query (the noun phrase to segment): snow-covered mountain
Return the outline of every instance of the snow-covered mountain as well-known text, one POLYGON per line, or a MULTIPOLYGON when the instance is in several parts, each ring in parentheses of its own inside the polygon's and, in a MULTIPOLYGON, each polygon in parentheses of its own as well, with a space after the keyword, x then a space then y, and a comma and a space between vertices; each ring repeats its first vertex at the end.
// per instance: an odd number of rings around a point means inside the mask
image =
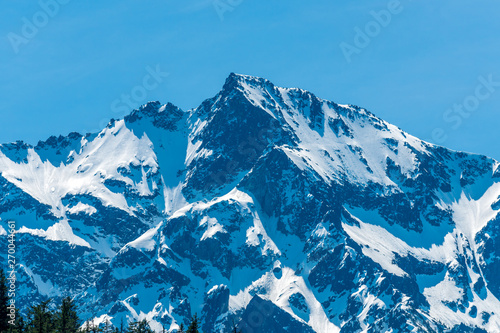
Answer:
MULTIPOLYGON (((19 296, 17 302, 25 308, 50 296, 56 300, 69 294, 79 302, 82 318, 96 317, 96 322, 147 319, 155 330, 174 332, 196 312, 203 318, 203 332, 226 332, 234 321, 246 332, 499 332, 500 328, 500 163, 485 156, 453 151, 421 141, 359 107, 333 103, 301 89, 281 88, 262 78, 231 74, 219 94, 186 112, 171 104, 149 103, 120 120, 113 120, 100 133, 54 137, 33 147, 22 142, 0 145, 0 214, 3 226, 11 218, 17 225, 19 296)), ((0 228, 0 247, 7 249, 6 228, 0 228)))

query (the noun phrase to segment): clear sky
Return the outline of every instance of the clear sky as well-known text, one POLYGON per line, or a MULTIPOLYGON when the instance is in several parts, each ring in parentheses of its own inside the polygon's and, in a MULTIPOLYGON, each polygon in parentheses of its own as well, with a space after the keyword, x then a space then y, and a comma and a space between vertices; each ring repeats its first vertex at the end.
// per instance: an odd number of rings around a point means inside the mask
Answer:
POLYGON ((308 1, 286 0, 117 0, 95 1, 60 0, 17 0, 2 2, 0 52, 0 142, 23 140, 32 144, 51 135, 67 134, 72 131, 84 133, 102 128, 109 118, 121 118, 131 106, 136 107, 150 100, 169 101, 185 109, 193 108, 218 92, 229 73, 234 72, 265 77, 280 86, 305 88, 324 99, 361 106, 419 138, 455 149, 485 154, 500 159, 500 22, 500 3, 496 0, 463 1, 409 0, 370 1, 366 0, 320 0, 308 1))

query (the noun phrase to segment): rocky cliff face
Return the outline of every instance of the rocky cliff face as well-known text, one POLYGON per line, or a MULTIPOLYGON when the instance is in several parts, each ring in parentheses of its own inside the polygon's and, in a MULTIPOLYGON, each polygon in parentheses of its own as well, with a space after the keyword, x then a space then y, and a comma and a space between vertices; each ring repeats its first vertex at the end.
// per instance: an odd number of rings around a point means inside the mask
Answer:
MULTIPOLYGON (((234 321, 246 332, 453 332, 500 331, 500 244, 499 237, 500 175, 497 161, 483 156, 453 151, 421 141, 359 107, 325 101, 304 90, 279 88, 262 78, 231 74, 220 93, 193 110, 183 111, 171 104, 148 103, 122 120, 113 120, 100 133, 51 138, 33 147, 20 142, 0 146, 0 215, 3 223, 10 219, 16 221, 18 251, 19 304, 26 308, 35 301, 72 295, 81 306, 83 318, 95 317, 96 322, 147 319, 155 330, 175 332, 179 324, 197 312, 203 319, 203 332, 226 332, 234 321)), ((6 229, 0 228, 0 246, 6 248, 6 229)))

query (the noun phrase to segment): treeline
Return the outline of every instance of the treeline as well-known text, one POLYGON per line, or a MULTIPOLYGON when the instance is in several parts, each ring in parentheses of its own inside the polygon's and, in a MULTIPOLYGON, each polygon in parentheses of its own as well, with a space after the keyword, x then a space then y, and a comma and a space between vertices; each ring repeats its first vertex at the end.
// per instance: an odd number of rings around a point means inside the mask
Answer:
MULTIPOLYGON (((146 320, 133 322, 126 325, 122 322, 119 327, 114 327, 107 321, 100 325, 94 325, 91 321, 83 322, 78 315, 78 309, 76 305, 70 297, 65 297, 55 311, 50 310, 51 299, 49 299, 31 307, 26 317, 23 317, 18 310, 11 307, 8 293, 7 280, 2 269, 0 269, 0 333, 106 333, 154 333, 146 320)), ((182 323, 176 333, 203 333, 201 330, 201 322, 196 313, 191 319, 190 323, 186 328, 182 323)), ((230 333, 242 333, 234 323, 230 333)), ((166 332, 164 328, 162 332, 166 332)))

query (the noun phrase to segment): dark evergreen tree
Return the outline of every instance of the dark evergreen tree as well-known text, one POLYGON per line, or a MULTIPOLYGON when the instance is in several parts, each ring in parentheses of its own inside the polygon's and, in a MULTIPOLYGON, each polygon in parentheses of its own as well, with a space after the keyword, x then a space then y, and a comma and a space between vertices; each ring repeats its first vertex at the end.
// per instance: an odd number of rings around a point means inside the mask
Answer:
POLYGON ((128 331, 124 324, 123 319, 123 317, 120 322, 120 326, 119 327, 113 326, 110 322, 106 320, 105 326, 103 330, 103 332, 118 333, 128 333, 128 331))
POLYGON ((232 330, 231 328, 231 333, 242 333, 242 332, 238 327, 234 321, 233 319, 232 330))
POLYGON ((90 332, 91 327, 90 326, 90 320, 87 320, 85 324, 85 327, 83 328, 83 332, 87 333, 90 332))
POLYGON ((77 333, 79 328, 79 319, 77 313, 77 308, 73 301, 70 297, 65 297, 62 301, 58 311, 55 316, 55 325, 57 332, 73 333, 77 333))
POLYGON ((122 317, 120 324, 120 328, 119 332, 122 333, 126 333, 126 330, 124 326, 123 318, 122 317))
POLYGON ((90 333, 98 333, 104 331, 97 325, 96 325, 92 322, 91 328, 90 329, 90 333))
POLYGON ((87 333, 95 333, 102 332, 102 330, 99 326, 94 323, 94 319, 97 317, 97 313, 95 312, 93 312, 91 316, 92 319, 88 319, 85 323, 83 332, 87 333))
POLYGON ((148 322, 145 319, 141 321, 137 321, 130 324, 128 329, 127 332, 130 333, 154 333, 149 326, 148 322))
POLYGON ((177 333, 185 333, 184 326, 184 325, 182 322, 179 327, 179 331, 178 329, 177 333))
POLYGON ((29 319, 27 333, 54 333, 54 317, 53 313, 49 309, 49 304, 51 300, 49 299, 36 306, 32 306, 30 310, 28 315, 29 319))
POLYGON ((195 314, 192 318, 190 325, 189 325, 187 330, 186 333, 201 333, 199 329, 201 325, 200 321, 198 318, 197 314, 195 314))
POLYGON ((3 269, 0 269, 0 332, 6 332, 10 326, 8 322, 10 319, 8 316, 9 312, 8 308, 7 308, 9 304, 7 280, 4 273, 3 269))
POLYGON ((114 331, 110 322, 106 319, 104 326, 102 330, 103 333, 113 333, 114 331))
MULTIPOLYGON (((93 333, 102 332, 102 329, 98 327, 100 326, 94 324, 94 319, 90 320, 90 319, 86 321, 83 328, 78 331, 78 333, 93 333)), ((92 316, 92 318, 95 318, 95 316, 92 316)))
MULTIPOLYGON (((15 310, 15 320, 14 325, 9 325, 8 333, 23 333, 27 331, 26 329, 26 325, 24 319, 17 308, 15 310)), ((4 331, 0 331, 1 332, 3 332, 4 331)))

